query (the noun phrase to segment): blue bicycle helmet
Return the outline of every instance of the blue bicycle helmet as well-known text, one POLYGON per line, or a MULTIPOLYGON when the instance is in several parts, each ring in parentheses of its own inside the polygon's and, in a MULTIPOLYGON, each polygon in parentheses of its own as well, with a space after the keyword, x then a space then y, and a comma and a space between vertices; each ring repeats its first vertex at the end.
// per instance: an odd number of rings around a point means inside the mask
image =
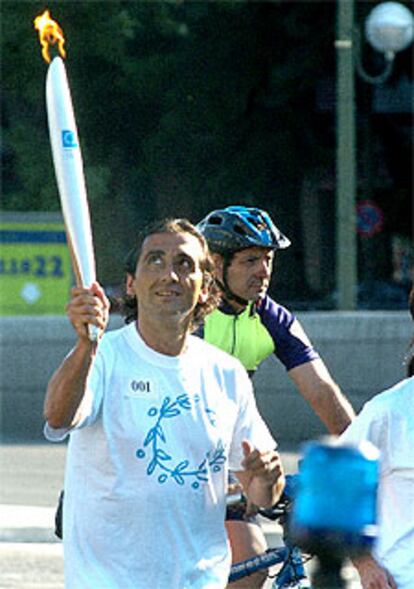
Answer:
POLYGON ((198 223, 197 227, 207 241, 211 251, 225 256, 247 248, 257 246, 276 250, 288 248, 291 243, 289 239, 275 226, 270 217, 266 212, 257 208, 241 206, 229 206, 229 207, 213 211, 198 223))

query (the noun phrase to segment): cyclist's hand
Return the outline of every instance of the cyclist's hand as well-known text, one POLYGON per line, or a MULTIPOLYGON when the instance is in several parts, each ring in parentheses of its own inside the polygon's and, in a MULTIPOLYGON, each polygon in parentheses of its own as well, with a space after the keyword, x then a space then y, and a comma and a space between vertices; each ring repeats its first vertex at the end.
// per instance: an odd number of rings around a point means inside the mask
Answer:
POLYGON ((256 449, 247 441, 243 441, 242 444, 244 455, 244 459, 242 463, 243 468, 253 477, 260 479, 264 484, 273 485, 282 476, 283 472, 281 460, 279 454, 274 450, 262 452, 256 449))
POLYGON ((261 507, 271 507, 280 498, 285 482, 281 460, 279 455, 275 450, 267 451, 260 451, 253 447, 251 443, 246 440, 242 442, 242 447, 244 455, 241 465, 243 470, 241 470, 236 473, 242 485, 249 500, 253 503, 261 507))
POLYGON ((370 555, 365 555, 360 557, 353 559, 353 563, 357 570, 358 571, 363 589, 397 589, 397 586, 392 576, 385 568, 381 567, 377 561, 370 555))
POLYGON ((98 283, 94 283, 90 288, 78 287, 73 288, 71 292, 71 299, 66 308, 69 319, 77 333, 79 338, 83 340, 88 338, 87 325, 90 324, 96 325, 99 329, 104 330, 108 322, 109 316, 109 302, 102 288, 98 283))

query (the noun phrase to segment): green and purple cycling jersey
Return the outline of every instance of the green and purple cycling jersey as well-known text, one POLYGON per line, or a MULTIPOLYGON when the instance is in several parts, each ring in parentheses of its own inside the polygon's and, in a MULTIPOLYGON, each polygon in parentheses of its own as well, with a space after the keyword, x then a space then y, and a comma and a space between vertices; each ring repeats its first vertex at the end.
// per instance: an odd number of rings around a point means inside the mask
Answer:
POLYGON ((262 300, 250 304, 241 313, 237 313, 229 303, 223 301, 219 307, 205 318, 204 325, 195 333, 210 343, 239 359, 250 374, 257 369, 261 362, 274 353, 288 371, 320 357, 307 339, 296 318, 290 311, 266 295, 262 300))

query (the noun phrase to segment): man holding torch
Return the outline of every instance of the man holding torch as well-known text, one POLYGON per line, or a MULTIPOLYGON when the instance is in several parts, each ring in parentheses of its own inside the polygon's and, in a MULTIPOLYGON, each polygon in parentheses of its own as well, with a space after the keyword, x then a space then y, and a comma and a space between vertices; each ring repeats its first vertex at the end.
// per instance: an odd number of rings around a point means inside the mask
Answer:
POLYGON ((136 245, 137 263, 133 275, 128 274, 126 286, 128 301, 136 301, 137 317, 125 327, 106 334, 97 342, 90 342, 85 327, 91 323, 103 331, 107 325, 109 304, 97 282, 91 288, 75 287, 68 308, 68 316, 78 335, 77 343, 50 381, 45 399, 46 435, 51 441, 59 441, 70 435, 65 478, 65 502, 63 512, 63 531, 66 589, 222 589, 226 588, 231 559, 224 523, 228 469, 233 469, 250 500, 261 506, 270 506, 279 498, 284 485, 284 476, 276 445, 257 410, 249 378, 239 361, 189 333, 217 303, 217 294, 212 275, 212 264, 205 240, 188 220, 176 219, 156 223, 140 236, 136 245))
MULTIPOLYGON (((79 144, 64 64, 59 56, 50 65, 47 82, 47 104, 52 150, 64 217, 78 283, 66 311, 79 339, 50 381, 45 399, 46 437, 57 442, 70 435, 65 480, 65 503, 63 511, 65 581, 66 589, 193 589, 198 588, 223 589, 227 584, 231 559, 224 524, 228 468, 235 470, 249 498, 259 505, 270 506, 279 498, 285 482, 275 443, 257 410, 247 374, 239 363, 191 334, 190 330, 217 302, 207 242, 187 220, 166 221, 153 227, 139 240, 136 270, 127 283, 128 296, 137 299, 138 318, 132 324, 98 339, 96 335, 106 329, 110 304, 96 280, 90 224, 79 144)), ((57 44, 64 56, 62 31, 46 12, 35 20, 46 61, 50 61, 47 44, 57 44)))

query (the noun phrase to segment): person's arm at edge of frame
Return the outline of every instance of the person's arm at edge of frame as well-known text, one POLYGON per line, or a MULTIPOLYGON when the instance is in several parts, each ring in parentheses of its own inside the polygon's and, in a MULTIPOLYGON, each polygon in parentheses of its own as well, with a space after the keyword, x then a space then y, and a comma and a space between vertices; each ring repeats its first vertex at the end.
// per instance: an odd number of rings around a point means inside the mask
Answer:
POLYGON ((85 392, 86 383, 97 348, 97 342, 91 342, 88 336, 87 325, 93 324, 103 331, 107 326, 109 314, 109 302, 102 288, 98 283, 94 283, 89 289, 78 287, 73 288, 71 292, 71 299, 66 308, 68 317, 78 336, 78 340, 75 346, 56 371, 50 380, 47 389, 44 405, 44 416, 49 426, 55 429, 68 428, 76 424, 76 414, 85 392))
POLYGON ((321 359, 315 359, 300 365, 290 370, 288 374, 304 398, 310 405, 314 411, 325 425, 330 433, 334 435, 340 435, 347 427, 355 417, 355 413, 350 403, 341 391, 339 387, 332 378, 327 368, 321 359))
POLYGON ((372 555, 367 554, 362 556, 353 558, 352 562, 359 574, 363 589, 397 589, 397 585, 394 579, 390 573, 376 561, 372 555))
POLYGON ((249 500, 256 505, 265 508, 272 507, 279 499, 283 491, 285 484, 285 478, 282 464, 279 453, 275 450, 261 452, 253 447, 250 442, 246 440, 242 442, 244 457, 242 464, 244 470, 235 472, 238 478, 243 487, 245 493, 249 500))

